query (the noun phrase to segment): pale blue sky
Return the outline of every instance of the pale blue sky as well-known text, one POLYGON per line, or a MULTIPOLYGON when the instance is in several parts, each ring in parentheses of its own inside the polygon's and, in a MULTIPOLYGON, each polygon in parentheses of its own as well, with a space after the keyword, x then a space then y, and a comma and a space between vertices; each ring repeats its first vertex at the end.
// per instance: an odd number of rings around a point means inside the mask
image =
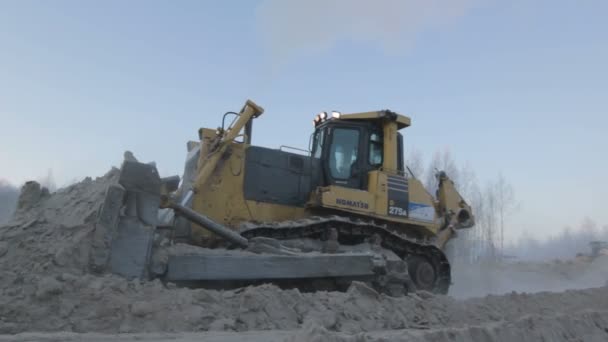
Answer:
POLYGON ((40 177, 51 167, 59 185, 88 176, 98 176, 121 161, 123 150, 130 149, 143 161, 156 161, 163 175, 181 173, 187 140, 196 140, 198 127, 217 127, 225 110, 239 110, 248 97, 267 109, 254 126, 254 143, 266 146, 307 146, 313 116, 321 110, 364 111, 388 108, 412 116, 412 126, 406 132, 406 148, 417 147, 428 159, 435 150, 448 146, 457 162, 469 162, 481 180, 490 179, 501 171, 513 184, 522 207, 510 225, 511 238, 526 230, 537 236, 579 223, 585 215, 608 225, 608 211, 604 207, 607 194, 608 100, 608 1, 483 1, 479 0, 377 1, 296 1, 0 1, 0 176, 16 183, 40 177))

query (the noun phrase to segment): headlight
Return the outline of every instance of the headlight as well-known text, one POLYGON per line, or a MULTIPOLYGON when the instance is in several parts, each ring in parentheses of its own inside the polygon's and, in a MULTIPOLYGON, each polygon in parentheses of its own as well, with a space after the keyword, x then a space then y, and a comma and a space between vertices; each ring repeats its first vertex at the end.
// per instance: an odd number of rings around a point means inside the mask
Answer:
POLYGON ((332 117, 336 119, 340 119, 341 115, 341 113, 337 111, 332 111, 332 117))

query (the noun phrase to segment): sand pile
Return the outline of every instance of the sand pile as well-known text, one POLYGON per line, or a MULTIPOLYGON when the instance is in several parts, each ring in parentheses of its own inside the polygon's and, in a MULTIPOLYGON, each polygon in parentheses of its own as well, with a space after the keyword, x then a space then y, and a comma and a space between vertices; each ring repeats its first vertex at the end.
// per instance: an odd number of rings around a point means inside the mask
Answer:
POLYGON ((113 169, 105 175, 94 180, 88 179, 52 194, 33 183, 26 184, 15 217, 8 225, 0 227, 0 334, 10 334, 28 331, 57 331, 120 333, 227 331, 240 332, 258 330, 303 330, 294 336, 293 340, 361 340, 364 332, 367 340, 374 339, 378 331, 409 329, 394 339, 444 341, 448 335, 478 342, 484 339, 466 339, 474 334, 487 334, 474 326, 490 329, 504 340, 508 338, 516 326, 518 334, 535 333, 534 329, 554 329, 563 315, 581 318, 571 325, 572 332, 584 331, 587 318, 605 328, 606 316, 604 310, 608 309, 608 288, 603 287, 562 293, 512 294, 463 300, 421 292, 403 297, 395 298, 380 294, 360 283, 354 283, 346 293, 330 292, 302 293, 297 290, 282 290, 272 284, 227 291, 179 288, 172 284, 163 284, 159 280, 144 282, 137 280, 129 281, 118 276, 89 274, 87 267, 95 219, 107 187, 117 181, 119 170, 113 169))
POLYGON ((119 170, 114 168, 103 176, 96 179, 87 178, 81 182, 59 190, 51 195, 48 191, 35 182, 28 182, 23 186, 14 217, 9 223, 0 227, 0 267, 5 275, 0 280, 2 285, 25 277, 50 273, 58 274, 63 271, 79 274, 86 272, 90 239, 97 213, 102 202, 108 185, 117 182, 119 170))

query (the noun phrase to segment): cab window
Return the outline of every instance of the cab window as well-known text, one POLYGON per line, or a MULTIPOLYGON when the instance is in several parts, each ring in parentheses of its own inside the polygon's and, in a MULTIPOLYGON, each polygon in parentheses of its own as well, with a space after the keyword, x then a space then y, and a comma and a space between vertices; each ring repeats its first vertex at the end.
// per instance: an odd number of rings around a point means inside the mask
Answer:
POLYGON ((370 135, 369 146, 369 164, 375 167, 380 167, 383 162, 383 145, 382 136, 377 133, 373 133, 370 135))
POLYGON ((317 130, 315 133, 314 138, 313 157, 315 158, 320 159, 322 155, 322 150, 325 134, 325 130, 323 129, 321 130, 317 130))
POLYGON ((333 137, 329 155, 329 167, 332 178, 345 180, 351 178, 353 165, 357 162, 359 142, 359 130, 346 128, 336 128, 332 133, 333 137))

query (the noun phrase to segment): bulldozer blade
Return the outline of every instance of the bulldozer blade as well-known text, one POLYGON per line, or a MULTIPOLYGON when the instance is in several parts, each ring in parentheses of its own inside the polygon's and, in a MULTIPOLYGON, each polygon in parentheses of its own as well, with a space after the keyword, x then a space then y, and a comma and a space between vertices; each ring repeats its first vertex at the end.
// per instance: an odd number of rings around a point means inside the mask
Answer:
POLYGON ((188 255, 174 255, 169 257, 167 274, 166 279, 170 281, 225 280, 255 280, 342 277, 374 277, 376 265, 374 263, 373 256, 368 254, 306 255, 197 255, 188 255))
POLYGON ((162 182, 155 166, 151 164, 146 164, 135 161, 125 160, 122 165, 119 183, 127 192, 127 209, 126 211, 128 216, 137 216, 144 224, 157 226, 158 210, 161 200, 161 188, 162 182))
POLYGON ((160 193, 162 183, 154 164, 146 164, 138 162, 132 157, 124 161, 121 167, 118 183, 109 187, 103 205, 100 209, 95 227, 93 246, 90 256, 90 266, 93 271, 100 273, 108 271, 130 279, 135 278, 144 279, 149 277, 148 267, 152 251, 154 235, 156 229, 159 206, 161 198, 160 193))
POLYGON ((149 278, 149 272, 148 267, 152 253, 154 233, 155 227, 144 224, 135 217, 122 217, 116 228, 116 232, 111 246, 109 263, 112 273, 123 276, 128 279, 144 279, 149 278))

